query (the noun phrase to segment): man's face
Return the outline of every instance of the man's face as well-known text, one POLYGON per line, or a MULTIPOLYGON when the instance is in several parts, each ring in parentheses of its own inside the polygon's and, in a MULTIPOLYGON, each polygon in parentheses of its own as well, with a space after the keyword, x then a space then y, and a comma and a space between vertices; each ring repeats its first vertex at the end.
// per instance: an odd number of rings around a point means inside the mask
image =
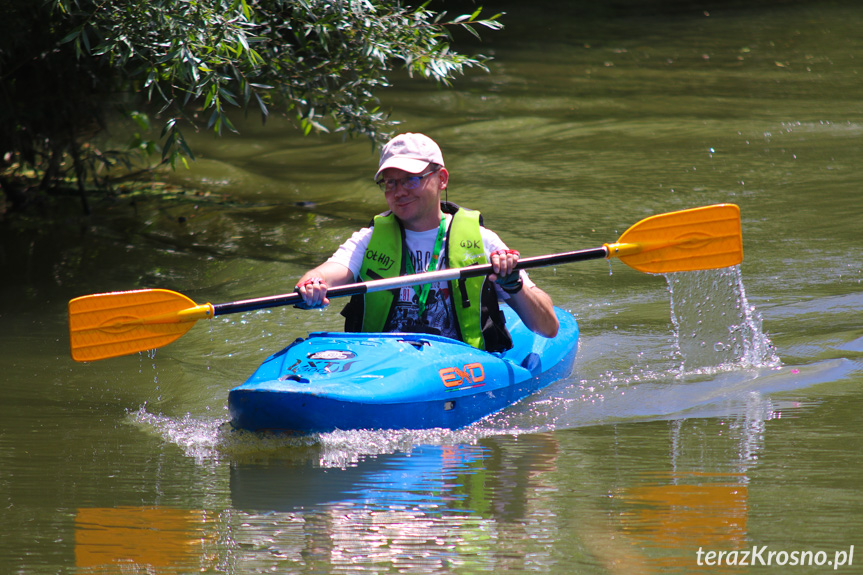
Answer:
POLYGON ((440 212, 439 207, 441 192, 446 186, 448 181, 448 173, 444 167, 432 172, 427 169, 417 175, 394 168, 389 168, 380 175, 383 180, 390 180, 392 185, 385 192, 385 198, 390 209, 401 221, 406 228, 413 231, 424 231, 438 227, 440 220, 440 212), (413 176, 424 176, 413 190, 405 179, 413 176))

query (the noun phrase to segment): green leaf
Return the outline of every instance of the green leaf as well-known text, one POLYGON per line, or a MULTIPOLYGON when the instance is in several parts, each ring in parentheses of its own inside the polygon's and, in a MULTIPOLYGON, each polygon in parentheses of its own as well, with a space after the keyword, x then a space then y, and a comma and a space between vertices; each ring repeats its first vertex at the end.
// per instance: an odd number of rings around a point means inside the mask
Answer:
POLYGON ((462 24, 462 28, 469 32, 471 34, 479 40, 481 40, 481 38, 479 34, 473 27, 468 24, 462 24))
POLYGON ((220 95, 232 105, 239 107, 239 105, 234 94, 222 87, 219 87, 218 90, 220 95))
POLYGON ((79 27, 74 30, 68 34, 62 39, 60 40, 59 44, 61 45, 66 44, 75 40, 80 36, 82 29, 79 27))
POLYGON ((264 120, 268 117, 269 113, 268 109, 265 103, 259 94, 255 91, 254 95, 257 100, 262 116, 264 120))
POLYGON ((169 132, 173 132, 176 124, 177 118, 170 118, 165 124, 161 133, 160 138, 164 138, 169 132))

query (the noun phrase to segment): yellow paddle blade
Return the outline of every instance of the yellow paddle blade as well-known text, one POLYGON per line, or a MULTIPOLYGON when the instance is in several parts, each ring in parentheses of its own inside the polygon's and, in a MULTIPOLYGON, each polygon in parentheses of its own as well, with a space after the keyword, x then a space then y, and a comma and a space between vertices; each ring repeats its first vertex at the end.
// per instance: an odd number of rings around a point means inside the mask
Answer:
POLYGON ((606 244, 610 257, 618 257, 626 264, 642 272, 658 274, 729 267, 739 264, 743 258, 742 237, 739 206, 732 204, 719 204, 652 216, 640 221, 628 229, 615 244, 606 244))
POLYGON ((184 295, 172 291, 160 289, 147 289, 143 290, 107 293, 84 296, 69 301, 69 321, 71 354, 73 359, 80 362, 110 358, 162 347, 184 335, 194 324, 195 320, 213 317, 214 312, 212 304, 198 305, 184 295))

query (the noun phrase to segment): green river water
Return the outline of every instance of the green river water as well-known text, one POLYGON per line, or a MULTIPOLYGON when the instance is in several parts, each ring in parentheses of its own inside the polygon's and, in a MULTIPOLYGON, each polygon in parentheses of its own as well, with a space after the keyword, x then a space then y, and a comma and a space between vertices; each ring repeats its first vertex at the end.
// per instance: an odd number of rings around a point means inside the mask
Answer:
POLYGON ((303 137, 282 120, 245 122, 240 136, 191 138, 200 160, 167 179, 200 191, 201 196, 96 202, 96 214, 40 226, 0 223, 0 374, 0 573, 415 573, 780 573, 863 572, 863 174, 860 157, 863 128, 863 6, 856 2, 654 2, 545 9, 525 3, 507 3, 506 29, 472 48, 494 56, 490 74, 473 73, 446 89, 400 77, 383 98, 408 131, 423 131, 440 142, 452 177, 449 200, 482 210, 488 225, 525 256, 594 247, 616 239, 629 225, 652 214, 722 202, 737 203, 742 212, 745 259, 737 268, 664 277, 641 274, 618 262, 589 262, 533 271, 531 276, 578 319, 583 333, 573 374, 527 400, 462 431, 338 432, 300 441, 230 432, 226 397, 266 356, 311 331, 341 329, 340 301, 324 312, 281 308, 203 321, 179 341, 155 352, 79 365, 68 357, 66 301, 84 294, 147 287, 167 288, 213 303, 289 292, 297 278, 386 206, 372 178, 377 160, 367 141, 342 142, 339 136, 303 137))

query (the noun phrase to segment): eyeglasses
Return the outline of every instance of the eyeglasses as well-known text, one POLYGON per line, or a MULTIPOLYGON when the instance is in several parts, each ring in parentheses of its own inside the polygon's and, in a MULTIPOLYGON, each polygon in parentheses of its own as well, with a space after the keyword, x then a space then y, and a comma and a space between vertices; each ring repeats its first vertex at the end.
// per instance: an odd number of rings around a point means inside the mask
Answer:
POLYGON ((376 182, 383 192, 390 192, 395 190, 399 184, 402 188, 409 191, 419 188, 423 180, 427 177, 437 172, 441 168, 438 168, 423 174, 403 178, 389 179, 381 179, 376 182))

